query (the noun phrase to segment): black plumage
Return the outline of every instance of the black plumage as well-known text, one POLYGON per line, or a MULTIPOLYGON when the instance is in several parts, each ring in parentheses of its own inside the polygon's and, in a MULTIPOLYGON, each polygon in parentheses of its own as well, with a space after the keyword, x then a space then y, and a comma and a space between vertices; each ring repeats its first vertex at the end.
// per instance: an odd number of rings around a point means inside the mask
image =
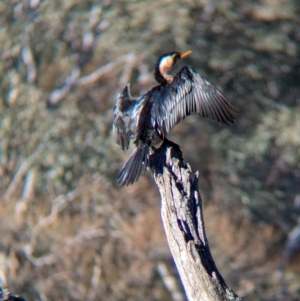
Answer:
POLYGON ((181 53, 175 52, 162 55, 158 60, 155 67, 154 76, 159 85, 155 86, 143 95, 137 98, 133 98, 130 93, 130 84, 126 85, 117 97, 116 104, 114 110, 114 135, 116 141, 124 151, 128 150, 130 141, 133 140, 136 147, 129 159, 121 171, 118 178, 118 182, 120 186, 129 185, 136 181, 142 172, 143 174, 147 169, 150 151, 159 148, 173 126, 174 126, 191 113, 195 113, 202 117, 208 118, 222 124, 228 125, 234 122, 235 110, 225 96, 212 84, 201 76, 189 66, 185 66, 173 77, 167 73, 178 60, 190 55, 191 51, 181 53))

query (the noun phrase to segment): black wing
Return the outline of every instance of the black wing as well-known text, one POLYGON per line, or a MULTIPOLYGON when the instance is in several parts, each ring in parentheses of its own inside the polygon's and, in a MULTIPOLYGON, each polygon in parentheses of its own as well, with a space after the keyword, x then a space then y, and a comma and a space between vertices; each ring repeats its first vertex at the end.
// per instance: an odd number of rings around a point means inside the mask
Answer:
POLYGON ((130 91, 130 84, 127 84, 119 94, 118 94, 115 107, 114 108, 114 121, 113 128, 114 136, 116 143, 120 145, 123 150, 128 150, 130 142, 130 140, 134 138, 136 134, 137 130, 137 126, 140 113, 143 103, 143 98, 138 99, 131 96, 130 91))
POLYGON ((168 85, 162 86, 153 91, 155 100, 152 106, 152 124, 158 126, 161 131, 167 134, 173 126, 178 123, 188 115, 194 112, 200 116, 211 119, 220 123, 228 125, 234 122, 234 117, 236 112, 226 97, 212 84, 201 76, 189 66, 185 66, 176 75, 172 83, 168 85))

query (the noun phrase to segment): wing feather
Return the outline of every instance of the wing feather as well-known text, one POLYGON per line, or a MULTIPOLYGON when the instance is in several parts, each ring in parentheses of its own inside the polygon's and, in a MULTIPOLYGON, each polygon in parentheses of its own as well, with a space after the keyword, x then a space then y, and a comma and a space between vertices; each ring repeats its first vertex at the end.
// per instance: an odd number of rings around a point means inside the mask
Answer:
POLYGON ((153 126, 157 125, 161 131, 167 134, 171 129, 175 125, 191 113, 195 113, 202 117, 211 119, 222 124, 228 125, 234 122, 236 111, 225 96, 212 84, 201 76, 189 66, 185 66, 176 75, 172 83, 168 85, 157 87, 153 94, 154 101, 152 107, 152 122, 153 126))
POLYGON ((130 142, 130 140, 135 138, 137 131, 137 129, 140 113, 142 109, 144 101, 144 97, 138 98, 133 98, 130 93, 130 84, 127 84, 117 96, 116 103, 114 109, 114 121, 113 128, 114 136, 116 143, 120 145, 123 151, 128 150, 130 142))

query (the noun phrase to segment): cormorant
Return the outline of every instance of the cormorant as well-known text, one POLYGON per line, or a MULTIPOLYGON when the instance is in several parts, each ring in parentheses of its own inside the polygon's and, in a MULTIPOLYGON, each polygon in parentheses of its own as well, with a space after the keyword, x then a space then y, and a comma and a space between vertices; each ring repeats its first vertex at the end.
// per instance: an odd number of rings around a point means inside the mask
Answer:
POLYGON ((174 77, 168 74, 177 61, 186 57, 191 54, 191 50, 184 52, 172 52, 160 56, 155 66, 154 76, 159 85, 152 87, 148 92, 141 96, 136 98, 132 97, 130 91, 130 84, 126 85, 117 97, 114 109, 114 136, 116 141, 125 152, 129 148, 130 140, 134 139, 135 148, 130 157, 118 176, 118 182, 120 186, 129 185, 137 181, 141 173, 146 171, 149 161, 150 150, 154 151, 162 145, 164 138, 170 132, 171 128, 191 113, 195 113, 202 117, 208 118, 220 123, 228 125, 234 122, 235 110, 225 96, 212 84, 201 76, 189 66, 184 66, 174 77))

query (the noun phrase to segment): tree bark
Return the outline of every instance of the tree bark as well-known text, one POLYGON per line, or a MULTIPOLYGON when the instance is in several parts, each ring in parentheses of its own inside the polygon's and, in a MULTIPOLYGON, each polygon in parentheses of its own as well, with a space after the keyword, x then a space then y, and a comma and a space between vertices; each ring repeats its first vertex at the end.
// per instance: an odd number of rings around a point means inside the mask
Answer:
POLYGON ((189 165, 184 163, 180 147, 166 139, 161 148, 154 152, 150 157, 150 167, 161 195, 162 203, 161 213, 164 227, 171 252, 178 270, 189 301, 218 301, 241 300, 226 284, 218 270, 215 264, 210 251, 205 231, 202 207, 202 200, 200 195, 198 186, 199 176, 197 171, 193 179, 191 175, 191 169, 189 165))

